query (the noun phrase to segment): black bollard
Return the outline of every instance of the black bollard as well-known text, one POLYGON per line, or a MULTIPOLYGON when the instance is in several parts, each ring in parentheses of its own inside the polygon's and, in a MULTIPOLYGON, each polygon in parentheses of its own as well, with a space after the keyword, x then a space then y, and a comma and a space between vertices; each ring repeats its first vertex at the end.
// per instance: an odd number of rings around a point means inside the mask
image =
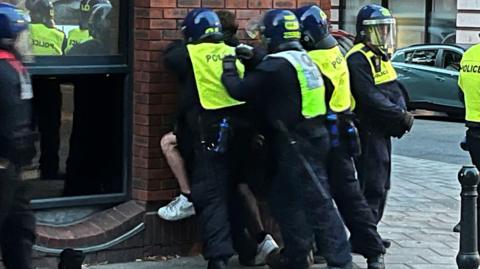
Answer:
POLYGON ((459 269, 478 269, 480 262, 480 258, 477 244, 478 240, 477 235, 478 231, 477 222, 477 186, 479 182, 479 171, 473 166, 465 166, 458 172, 458 179, 462 185, 461 200, 461 219, 460 242, 460 249, 456 259, 457 264, 459 269))

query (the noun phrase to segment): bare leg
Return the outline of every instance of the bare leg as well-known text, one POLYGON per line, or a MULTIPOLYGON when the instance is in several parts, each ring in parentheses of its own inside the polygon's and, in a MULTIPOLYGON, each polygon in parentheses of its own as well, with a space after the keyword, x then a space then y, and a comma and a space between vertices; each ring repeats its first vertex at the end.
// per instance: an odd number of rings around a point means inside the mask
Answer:
POLYGON ((239 195, 240 193, 241 202, 244 208, 247 215, 247 228, 251 237, 256 238, 260 234, 264 232, 264 227, 262 223, 260 214, 256 198, 246 183, 241 183, 238 185, 239 195))
POLYGON ((169 132, 162 137, 160 143, 163 153, 173 173, 176 178, 180 188, 181 192, 185 194, 190 194, 191 191, 185 166, 184 161, 177 147, 177 141, 176 136, 173 132, 169 132))

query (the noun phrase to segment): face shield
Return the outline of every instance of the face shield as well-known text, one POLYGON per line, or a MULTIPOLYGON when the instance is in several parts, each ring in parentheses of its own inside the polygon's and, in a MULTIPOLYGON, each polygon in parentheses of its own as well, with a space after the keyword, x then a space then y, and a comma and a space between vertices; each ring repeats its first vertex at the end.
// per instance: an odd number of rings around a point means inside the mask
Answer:
POLYGON ((395 48, 396 42, 396 22, 394 18, 387 18, 389 19, 371 20, 364 20, 363 25, 365 30, 365 34, 368 40, 372 45, 377 47, 388 53, 392 53, 395 48))

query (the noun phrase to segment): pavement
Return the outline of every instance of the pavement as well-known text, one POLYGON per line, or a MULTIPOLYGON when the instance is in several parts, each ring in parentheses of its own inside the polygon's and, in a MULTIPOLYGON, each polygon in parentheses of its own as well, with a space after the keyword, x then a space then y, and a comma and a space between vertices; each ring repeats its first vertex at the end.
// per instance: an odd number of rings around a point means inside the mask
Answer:
MULTIPOLYGON (((393 241, 392 246, 388 251, 386 259, 388 269, 448 269, 457 268, 455 260, 459 245, 459 234, 453 233, 452 228, 458 222, 460 214, 460 186, 457 180, 457 174, 462 165, 458 164, 398 155, 394 155, 393 159, 392 180, 392 187, 385 215, 379 227, 380 234, 384 237, 393 241)), ((201 257, 186 257, 163 262, 145 262, 141 261, 132 263, 105 265, 94 265, 86 267, 92 269, 165 269, 196 268, 206 268, 206 264, 201 257)), ((363 258, 355 255, 354 260, 358 268, 367 268, 363 258)), ((231 264, 231 269, 241 268, 235 260, 231 264)), ((324 268, 324 266, 314 266, 315 269, 324 268)), ((267 267, 257 267, 262 269, 267 267)))

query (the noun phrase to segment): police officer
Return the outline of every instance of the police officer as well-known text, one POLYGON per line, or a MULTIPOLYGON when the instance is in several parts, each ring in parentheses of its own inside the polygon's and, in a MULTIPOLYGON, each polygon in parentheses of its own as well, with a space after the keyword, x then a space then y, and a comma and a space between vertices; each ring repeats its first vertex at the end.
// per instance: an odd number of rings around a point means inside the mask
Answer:
POLYGON ((99 1, 89 0, 82 0, 80 4, 80 15, 79 28, 72 29, 68 32, 67 45, 65 52, 66 53, 75 45, 87 40, 91 39, 90 34, 88 28, 88 22, 90 17, 91 11, 91 7, 95 5, 99 1))
MULTIPOLYGON (((244 103, 229 96, 220 80, 222 72, 222 58, 227 54, 235 54, 235 48, 224 44, 221 25, 218 17, 211 9, 194 9, 185 17, 182 27, 186 48, 183 52, 179 51, 173 62, 167 62, 170 70, 187 70, 183 75, 183 88, 179 94, 178 129, 191 131, 191 141, 185 141, 180 131, 178 141, 179 147, 183 148, 185 143, 191 143, 194 156, 186 159, 191 181, 191 195, 200 227, 202 238, 204 244, 203 253, 204 258, 208 260, 208 269, 214 269, 227 268, 228 259, 234 254, 232 238, 231 225, 229 213, 237 213, 229 209, 229 202, 235 189, 235 176, 241 174, 239 170, 242 161, 238 153, 246 147, 248 142, 245 135, 245 110, 244 103)), ((243 74, 243 66, 237 60, 238 73, 243 74)))
POLYGON ((458 83, 463 94, 465 102, 466 114, 465 118, 467 127, 466 138, 467 147, 474 165, 480 170, 480 109, 479 105, 480 99, 480 57, 479 59, 480 51, 480 44, 477 44, 468 49, 464 54, 462 58, 458 83))
MULTIPOLYGON (((34 112, 40 134, 40 148, 41 154, 39 162, 40 166, 41 178, 46 179, 59 179, 59 155, 61 115, 62 101, 62 96, 59 81, 54 77, 33 77, 32 83, 35 97, 34 100, 34 112)), ((55 28, 53 4, 48 0, 27 0, 25 4, 30 13, 31 18, 30 31, 32 43, 32 51, 35 56, 62 56, 66 43, 65 34, 55 28)))
MULTIPOLYGON (((352 157, 355 153, 356 147, 361 146, 356 144, 356 136, 346 132, 355 130, 351 117, 350 109, 352 108, 349 73, 347 63, 338 46, 336 39, 330 34, 327 16, 317 5, 307 5, 296 10, 296 14, 302 26, 302 44, 312 59, 316 63, 327 82, 327 101, 329 101, 329 108, 332 112, 337 114, 338 122, 335 127, 340 133, 336 136, 332 135, 332 140, 338 140, 337 144, 332 142, 332 148, 329 158, 329 181, 334 199, 347 226, 351 233, 350 241, 355 252, 359 253, 366 257, 369 269, 384 268, 383 255, 385 251, 381 238, 377 231, 377 225, 356 178, 352 157)), ((320 244, 316 245, 321 248, 320 244)))
POLYGON ((269 198, 270 208, 280 227, 285 246, 282 252, 271 256, 268 262, 271 268, 278 269, 294 268, 298 269, 309 268, 308 254, 312 248, 312 236, 314 231, 320 236, 319 241, 324 248, 324 252, 329 268, 351 268, 351 255, 343 224, 328 193, 327 171, 326 166, 329 144, 328 132, 325 127, 326 104, 324 99, 325 87, 319 70, 301 46, 299 22, 291 11, 283 10, 271 10, 264 15, 258 28, 263 42, 269 52, 268 56, 242 79, 238 74, 233 61, 235 57, 225 57, 222 81, 233 98, 254 102, 258 117, 262 120, 266 138, 272 150, 271 159, 275 167, 269 198))
POLYGON ((0 3, 0 129, 0 244, 4 263, 7 269, 32 269, 31 258, 33 245, 35 238, 35 221, 33 213, 29 207, 29 201, 26 196, 25 187, 18 175, 22 168, 30 164, 35 154, 31 125, 31 104, 32 92, 29 75, 21 62, 20 53, 15 48, 23 44, 17 44, 19 35, 27 33, 28 24, 22 11, 9 4, 0 3))
POLYGON ((351 90, 357 103, 356 110, 359 116, 360 122, 359 130, 361 139, 362 153, 357 162, 358 177, 364 191, 365 197, 372 211, 376 222, 380 222, 385 208, 387 193, 390 188, 391 154, 391 137, 401 137, 410 130, 413 123, 413 116, 406 109, 406 95, 402 86, 397 80, 397 75, 390 61, 390 53, 394 46, 395 36, 395 20, 388 9, 378 5, 370 4, 360 9, 357 18, 357 33, 354 47, 347 54, 347 61, 350 74, 351 90))

